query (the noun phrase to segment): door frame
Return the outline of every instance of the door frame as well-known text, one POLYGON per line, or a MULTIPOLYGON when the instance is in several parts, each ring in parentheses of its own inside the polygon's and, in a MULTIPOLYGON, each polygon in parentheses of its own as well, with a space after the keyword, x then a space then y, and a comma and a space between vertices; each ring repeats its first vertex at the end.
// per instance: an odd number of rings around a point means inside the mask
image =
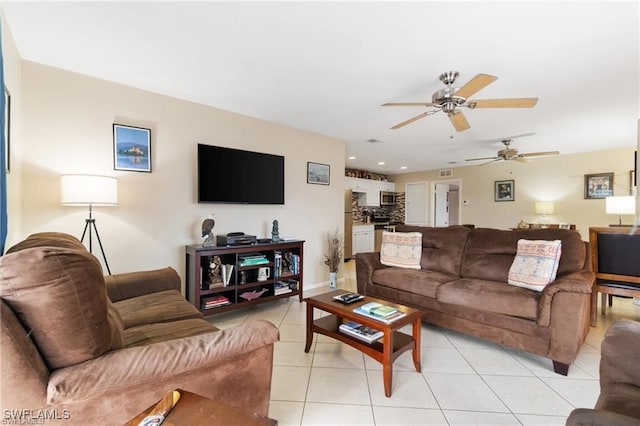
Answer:
MULTIPOLYGON (((462 191, 462 179, 458 178, 458 179, 435 180, 429 182, 430 193, 430 197, 435 197, 436 191, 436 184, 447 184, 451 185, 453 184, 458 186, 458 190, 461 195, 462 191)), ((435 200, 430 200, 429 217, 429 226, 434 227, 435 225, 435 207, 436 209, 435 200)), ((462 225, 462 197, 458 197, 458 223, 462 225)))

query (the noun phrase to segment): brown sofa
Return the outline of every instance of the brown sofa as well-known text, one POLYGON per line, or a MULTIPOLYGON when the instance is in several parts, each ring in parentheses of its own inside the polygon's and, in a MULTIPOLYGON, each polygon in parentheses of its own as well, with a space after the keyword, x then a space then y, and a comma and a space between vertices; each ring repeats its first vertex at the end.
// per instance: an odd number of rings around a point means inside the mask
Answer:
POLYGON ((594 279, 590 264, 588 245, 576 231, 562 229, 504 230, 458 226, 438 228, 397 225, 396 232, 422 232, 422 256, 419 270, 385 266, 380 263, 380 253, 359 253, 356 257, 357 287, 359 293, 419 308, 425 311, 424 321, 546 357, 552 359, 555 372, 566 375, 589 330, 590 296, 594 279), (514 259, 519 239, 538 240, 562 240, 561 255, 556 280, 540 292, 507 284, 509 269, 514 259))
POLYGON ((600 384, 601 392, 594 409, 581 408, 573 410, 566 422, 567 426, 640 426, 640 360, 640 322, 628 320, 620 320, 612 325, 608 330, 601 346, 600 377, 600 384))
POLYGON ((268 415, 274 343, 278 340, 278 329, 268 321, 254 321, 221 331, 205 320, 199 312, 181 296, 178 274, 171 268, 103 277, 100 264, 75 237, 58 233, 41 233, 33 235, 9 249, 0 259, 1 336, 0 349, 0 402, 5 417, 42 418, 53 424, 122 424, 174 389, 180 388, 262 415, 268 415))

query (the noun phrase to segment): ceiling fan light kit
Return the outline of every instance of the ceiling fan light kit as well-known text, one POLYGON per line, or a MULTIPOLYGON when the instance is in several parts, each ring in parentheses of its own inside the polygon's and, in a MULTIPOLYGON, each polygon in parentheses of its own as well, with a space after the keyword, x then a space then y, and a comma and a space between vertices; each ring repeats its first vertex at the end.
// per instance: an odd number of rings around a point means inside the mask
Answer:
POLYGON ((436 108, 394 125, 391 129, 398 129, 439 111, 445 111, 456 131, 461 132, 470 128, 468 121, 459 109, 465 107, 470 109, 481 108, 532 108, 537 102, 538 98, 513 98, 499 99, 469 100, 468 98, 495 81, 497 77, 486 74, 478 74, 460 88, 452 87, 459 75, 458 71, 449 71, 439 75, 439 80, 447 86, 433 93, 431 102, 392 102, 383 104, 382 106, 422 106, 436 108))

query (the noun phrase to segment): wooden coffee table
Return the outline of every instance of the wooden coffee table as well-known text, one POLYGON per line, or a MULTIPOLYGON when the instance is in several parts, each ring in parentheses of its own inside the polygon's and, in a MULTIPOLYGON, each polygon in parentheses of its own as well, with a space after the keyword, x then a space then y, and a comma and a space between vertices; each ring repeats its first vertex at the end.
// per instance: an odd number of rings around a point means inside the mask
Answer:
POLYGON ((422 311, 405 306, 374 298, 368 297, 350 304, 344 304, 333 299, 334 296, 347 292, 343 290, 337 290, 304 299, 307 304, 306 333, 305 353, 310 351, 314 332, 328 336, 347 344, 368 355, 382 364, 385 395, 390 398, 392 387, 392 364, 401 354, 409 350, 413 352, 413 362, 417 372, 421 372, 420 355, 420 340, 422 311), (376 302, 394 307, 407 315, 389 324, 352 312, 354 308, 370 302, 376 302), (384 333, 382 342, 378 341, 368 344, 339 331, 340 324, 346 321, 355 321, 366 326, 380 330, 384 333), (314 320, 313 315, 314 308, 327 312, 331 314, 314 320), (409 324, 413 324, 411 337, 397 330, 409 324))

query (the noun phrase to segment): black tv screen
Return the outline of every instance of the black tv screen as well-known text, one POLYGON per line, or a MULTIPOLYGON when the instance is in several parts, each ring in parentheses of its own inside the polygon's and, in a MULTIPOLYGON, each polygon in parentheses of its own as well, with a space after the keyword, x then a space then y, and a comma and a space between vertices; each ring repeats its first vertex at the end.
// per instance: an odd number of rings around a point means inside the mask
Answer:
POLYGON ((198 203, 234 203, 257 204, 284 204, 284 156, 249 151, 202 144, 198 144, 198 203))

